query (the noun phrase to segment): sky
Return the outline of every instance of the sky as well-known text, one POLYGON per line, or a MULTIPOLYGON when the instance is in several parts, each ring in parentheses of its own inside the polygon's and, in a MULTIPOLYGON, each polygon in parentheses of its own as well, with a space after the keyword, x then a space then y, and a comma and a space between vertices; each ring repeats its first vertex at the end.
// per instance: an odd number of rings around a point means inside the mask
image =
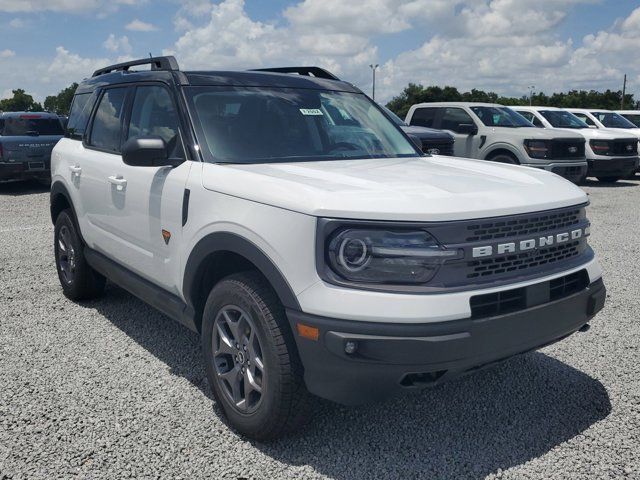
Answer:
POLYGON ((386 102, 411 82, 426 85, 454 86, 464 90, 476 88, 511 96, 527 95, 530 86, 547 93, 577 89, 622 89, 623 74, 628 74, 628 91, 640 99, 640 0, 208 0, 0 0, 0 98, 6 98, 14 88, 22 88, 39 100, 89 76, 97 68, 125 60, 153 55, 175 55, 182 69, 224 70, 297 65, 319 65, 371 93, 371 64, 379 64, 376 75, 376 100, 386 102))

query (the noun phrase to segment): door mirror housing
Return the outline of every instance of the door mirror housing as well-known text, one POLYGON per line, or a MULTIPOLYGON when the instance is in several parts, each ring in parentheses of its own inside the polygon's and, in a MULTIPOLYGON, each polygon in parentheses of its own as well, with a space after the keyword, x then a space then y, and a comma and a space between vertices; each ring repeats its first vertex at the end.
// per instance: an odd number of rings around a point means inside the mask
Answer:
POLYGON ((459 124, 456 133, 462 134, 475 135, 478 133, 478 128, 475 124, 469 123, 462 123, 464 124, 459 124))
POLYGON ((138 137, 130 139, 122 146, 122 157, 124 163, 131 166, 144 167, 156 167, 169 166, 174 167, 182 163, 183 159, 170 159, 166 142, 160 137, 138 137))

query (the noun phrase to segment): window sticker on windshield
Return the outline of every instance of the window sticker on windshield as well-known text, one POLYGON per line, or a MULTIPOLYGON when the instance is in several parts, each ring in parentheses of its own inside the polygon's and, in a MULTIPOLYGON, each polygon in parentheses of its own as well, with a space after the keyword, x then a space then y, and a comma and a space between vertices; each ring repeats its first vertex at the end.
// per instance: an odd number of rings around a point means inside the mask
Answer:
POLYGON ((323 116, 323 114, 321 110, 319 109, 311 109, 301 108, 300 111, 303 115, 319 116, 323 116))

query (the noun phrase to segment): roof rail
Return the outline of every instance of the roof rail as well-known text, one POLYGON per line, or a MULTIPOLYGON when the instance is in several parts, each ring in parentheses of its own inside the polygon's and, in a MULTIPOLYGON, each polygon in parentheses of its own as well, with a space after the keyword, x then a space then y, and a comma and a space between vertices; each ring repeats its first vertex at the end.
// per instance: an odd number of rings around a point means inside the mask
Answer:
POLYGON ((117 71, 128 71, 130 67, 142 65, 151 65, 151 70, 179 71, 179 67, 176 59, 172 56, 162 56, 160 57, 153 57, 130 61, 109 66, 95 71, 92 76, 93 77, 117 71))
POLYGON ((322 68, 314 66, 308 66, 306 67, 282 67, 270 68, 254 69, 251 71, 260 71, 280 73, 294 73, 305 76, 309 76, 333 80, 340 80, 337 76, 322 68))

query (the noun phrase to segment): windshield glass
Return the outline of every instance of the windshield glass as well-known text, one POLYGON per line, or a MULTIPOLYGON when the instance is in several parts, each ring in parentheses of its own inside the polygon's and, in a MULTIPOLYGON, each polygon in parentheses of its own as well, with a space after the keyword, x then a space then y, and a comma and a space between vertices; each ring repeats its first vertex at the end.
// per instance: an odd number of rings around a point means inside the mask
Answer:
POLYGON ((637 128, 635 125, 620 115, 616 113, 612 112, 602 112, 594 111, 596 112, 591 112, 605 127, 610 128, 622 128, 626 129, 631 128, 637 128))
POLYGON ((539 112, 553 127, 560 128, 564 128, 583 129, 590 128, 587 124, 571 113, 566 111, 548 110, 539 112))
POLYGON ((506 107, 497 107, 476 106, 470 108, 480 119, 485 126, 492 126, 514 128, 527 127, 536 128, 526 118, 514 111, 506 107))
POLYGON ((623 114, 622 116, 634 124, 635 126, 640 127, 640 114, 623 114))
POLYGON ((63 130, 61 122, 57 118, 47 117, 43 117, 36 115, 25 114, 17 116, 5 116, 0 135, 5 136, 27 136, 50 135, 63 135, 63 130))
POLYGON ((408 157, 420 154, 393 123, 363 94, 307 89, 251 87, 212 87, 190 87, 187 91, 190 106, 195 113, 203 136, 211 156, 210 161, 236 163, 281 162, 350 159, 408 157))

